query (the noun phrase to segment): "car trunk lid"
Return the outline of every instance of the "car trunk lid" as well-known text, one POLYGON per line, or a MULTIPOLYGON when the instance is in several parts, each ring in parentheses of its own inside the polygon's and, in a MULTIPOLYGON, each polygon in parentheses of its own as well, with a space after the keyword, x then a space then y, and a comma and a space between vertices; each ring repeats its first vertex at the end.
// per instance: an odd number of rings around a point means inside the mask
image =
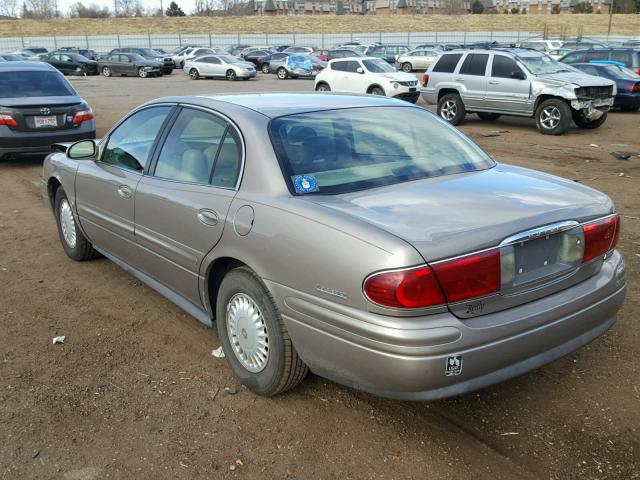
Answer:
POLYGON ((17 131, 39 131, 66 130, 75 128, 79 125, 73 123, 73 119, 76 112, 85 108, 79 97, 67 96, 59 97, 37 97, 2 99, 0 103, 0 112, 11 114, 18 125, 10 128, 17 131))

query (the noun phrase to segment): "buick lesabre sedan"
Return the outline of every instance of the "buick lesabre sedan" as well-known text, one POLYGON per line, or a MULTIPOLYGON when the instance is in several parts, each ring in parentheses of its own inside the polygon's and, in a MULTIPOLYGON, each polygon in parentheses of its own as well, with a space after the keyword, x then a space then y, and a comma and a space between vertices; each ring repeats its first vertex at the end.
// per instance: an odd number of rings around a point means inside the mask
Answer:
POLYGON ((261 395, 274 395, 296 386, 310 370, 329 379, 383 396, 426 401, 461 394, 522 374, 567 354, 606 332, 615 321, 626 290, 626 269, 616 246, 620 228, 619 217, 609 197, 583 185, 532 170, 496 163, 460 132, 422 108, 386 97, 307 94, 166 97, 142 105, 116 124, 100 142, 81 141, 45 159, 44 174, 63 249, 73 260, 87 260, 102 254, 208 325, 215 326, 231 369, 248 388, 261 395))

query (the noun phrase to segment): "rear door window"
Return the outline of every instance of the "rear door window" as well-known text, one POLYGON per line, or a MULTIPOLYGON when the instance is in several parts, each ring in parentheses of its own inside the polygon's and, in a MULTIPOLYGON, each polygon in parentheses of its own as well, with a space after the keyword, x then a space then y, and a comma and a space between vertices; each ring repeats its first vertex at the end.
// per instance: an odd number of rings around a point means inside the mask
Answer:
POLYGON ((463 63, 460 69, 460 74, 474 75, 479 76, 484 76, 489 56, 488 54, 468 54, 463 63))
POLYGON ((585 54, 585 59, 586 61, 597 60, 608 60, 609 58, 609 53, 608 51, 606 52, 589 52, 585 54))
POLYGON ((331 65, 331 69, 337 71, 347 71, 348 65, 349 62, 345 61, 336 61, 338 62, 333 62, 331 65))
POLYGON ((632 59, 632 55, 630 52, 618 51, 614 51, 611 55, 611 60, 620 62, 625 63, 626 66, 632 66, 633 62, 632 59))
POLYGON ((447 54, 443 55, 437 62, 432 71, 435 72, 449 73, 453 73, 456 67, 462 56, 461 52, 460 54, 447 54))

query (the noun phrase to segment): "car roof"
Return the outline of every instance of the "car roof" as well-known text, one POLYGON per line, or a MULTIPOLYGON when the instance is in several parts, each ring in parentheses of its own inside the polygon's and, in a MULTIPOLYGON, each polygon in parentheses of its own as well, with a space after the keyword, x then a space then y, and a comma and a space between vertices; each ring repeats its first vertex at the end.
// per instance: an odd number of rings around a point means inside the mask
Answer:
POLYGON ((10 61, 6 62, 0 63, 0 71, 57 71, 53 66, 48 63, 44 62, 20 61, 10 61))
POLYGON ((166 97, 154 100, 147 104, 162 103, 185 103, 194 104, 206 107, 219 108, 221 103, 225 103, 257 112, 271 118, 287 115, 339 109, 365 107, 396 106, 405 104, 394 99, 382 96, 366 95, 354 95, 315 93, 298 93, 280 93, 242 94, 187 96, 166 97))

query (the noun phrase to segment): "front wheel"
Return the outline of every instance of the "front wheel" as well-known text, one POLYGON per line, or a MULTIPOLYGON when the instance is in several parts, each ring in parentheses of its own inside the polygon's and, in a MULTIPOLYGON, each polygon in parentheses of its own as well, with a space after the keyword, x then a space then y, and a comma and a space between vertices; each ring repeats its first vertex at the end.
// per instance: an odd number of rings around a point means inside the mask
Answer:
POLYGON ((265 63, 263 65, 262 63, 261 69, 262 73, 266 74, 270 73, 270 71, 269 64, 265 63))
POLYGON ((225 355, 234 373, 247 388, 260 395, 271 396, 281 393, 298 385, 306 376, 308 369, 297 354, 274 300, 258 275, 245 266, 231 271, 224 277, 218 293, 216 305, 216 318, 219 336, 225 355))
POLYGON ((570 107, 564 100, 551 98, 541 103, 536 110, 535 115, 536 124, 539 131, 544 134, 553 135, 560 135, 566 132, 569 128, 572 117, 570 107))
POLYGON ((286 69, 282 67, 277 70, 277 78, 281 80, 284 80, 288 78, 288 73, 286 69))
POLYGON ((87 74, 87 72, 86 67, 82 66, 78 66, 77 68, 76 66, 75 72, 77 75, 86 76, 87 74))
POLYGON ((579 111, 573 110, 572 113, 574 122, 579 128, 584 129, 594 129, 599 127, 606 121, 607 117, 607 113, 605 111, 599 118, 591 120, 587 118, 581 110, 579 111))
POLYGON ((98 257, 99 253, 94 249, 92 245, 78 228, 72 209, 71 205, 62 187, 59 187, 56 192, 54 203, 54 208, 60 241, 66 254, 71 258, 77 261, 84 261, 98 257))
POLYGON ((237 77, 235 71, 230 69, 226 73, 226 79, 230 81, 235 81, 237 77))
POLYGON ((102 73, 104 77, 111 77, 112 73, 109 67, 106 66, 102 68, 102 73))
POLYGON ((199 78, 199 73, 197 69, 196 68, 192 68, 189 72, 189 76, 191 79, 196 80, 199 78))
POLYGON ((370 89, 369 93, 373 95, 385 96, 385 93, 383 89, 379 87, 374 87, 370 89))
POLYGON ((147 70, 143 67, 139 67, 138 72, 138 76, 141 78, 145 78, 149 75, 148 74, 147 70))
POLYGON ((318 92, 330 92, 331 90, 330 86, 328 84, 324 83, 321 83, 317 85, 315 89, 318 92))
POLYGON ((454 93, 444 95, 438 102, 437 114, 443 119, 453 125, 457 125, 463 122, 466 115, 466 110, 461 98, 458 94, 454 93))
POLYGON ((404 62, 402 66, 402 70, 407 73, 411 73, 413 70, 412 64, 408 62, 404 62))

